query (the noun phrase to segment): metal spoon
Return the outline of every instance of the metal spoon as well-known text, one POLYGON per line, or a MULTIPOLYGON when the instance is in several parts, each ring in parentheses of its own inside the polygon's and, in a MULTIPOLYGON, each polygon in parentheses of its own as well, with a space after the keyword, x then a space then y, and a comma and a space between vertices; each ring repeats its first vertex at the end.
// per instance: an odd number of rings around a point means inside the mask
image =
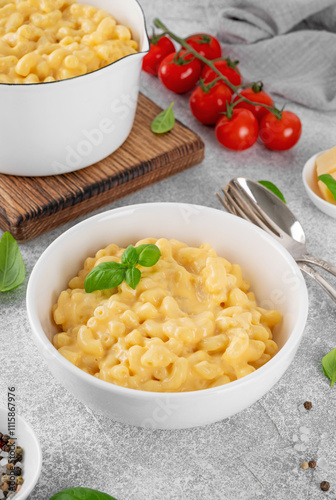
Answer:
POLYGON ((228 211, 244 218, 255 224, 270 234, 282 244, 291 254, 298 263, 300 269, 313 278, 331 297, 336 303, 336 291, 329 282, 314 269, 309 265, 316 265, 336 276, 336 266, 312 255, 307 253, 305 236, 303 228, 294 215, 282 201, 268 189, 257 182, 243 177, 238 177, 231 180, 223 190, 224 198, 222 199, 217 192, 218 198, 228 211))

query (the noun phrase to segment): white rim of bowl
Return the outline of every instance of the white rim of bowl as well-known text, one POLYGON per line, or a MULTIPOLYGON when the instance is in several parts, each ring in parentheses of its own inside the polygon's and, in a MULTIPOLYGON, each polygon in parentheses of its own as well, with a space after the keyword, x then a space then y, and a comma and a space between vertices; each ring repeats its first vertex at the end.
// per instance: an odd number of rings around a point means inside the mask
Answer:
POLYGON ((217 209, 199 205, 168 202, 153 202, 126 206, 109 210, 89 218, 75 225, 66 231, 47 247, 37 261, 33 269, 28 283, 26 299, 27 313, 33 334, 39 345, 58 360, 65 370, 69 370, 75 375, 83 379, 90 385, 94 387, 104 387, 113 394, 114 392, 126 394, 140 399, 164 397, 168 395, 174 399, 198 397, 202 398, 205 394, 233 391, 236 387, 245 385, 262 376, 273 367, 281 363, 286 355, 296 348, 302 337, 308 314, 308 292, 304 278, 294 259, 284 247, 264 231, 251 223, 236 216, 217 209), (248 375, 237 380, 221 386, 194 391, 180 392, 160 392, 144 391, 120 386, 96 378, 77 367, 61 355, 48 339, 40 324, 34 304, 31 298, 36 287, 37 273, 36 269, 39 264, 49 259, 49 254, 66 239, 71 232, 75 233, 78 229, 83 227, 94 220, 114 216, 126 210, 135 210, 149 205, 155 210, 155 206, 169 205, 173 206, 190 207, 215 213, 221 213, 227 217, 236 219, 244 226, 252 224, 257 233, 276 249, 288 263, 290 267, 300 280, 300 293, 301 301, 299 315, 293 331, 302 330, 302 334, 291 335, 279 352, 264 365, 248 375))
MULTIPOLYGON (((42 452, 40 444, 35 432, 30 423, 26 420, 20 415, 16 414, 15 418, 25 426, 32 437, 34 441, 37 448, 37 453, 34 458, 38 465, 33 478, 29 478, 32 480, 32 484, 26 490, 24 487, 25 481, 20 491, 15 494, 15 500, 19 500, 24 496, 22 495, 28 496, 32 492, 36 485, 39 479, 41 473, 42 467, 42 452)), ((23 458, 23 477, 25 480, 24 462, 23 458)), ((6 408, 2 407, 3 410, 6 411, 6 408)))

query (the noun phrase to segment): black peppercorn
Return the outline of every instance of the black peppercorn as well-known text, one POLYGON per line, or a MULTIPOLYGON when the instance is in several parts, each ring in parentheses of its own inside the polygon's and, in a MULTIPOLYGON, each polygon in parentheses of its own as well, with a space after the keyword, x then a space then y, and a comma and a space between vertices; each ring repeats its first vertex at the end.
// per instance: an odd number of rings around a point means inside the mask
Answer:
POLYGON ((23 459, 22 455, 16 455, 15 457, 8 460, 8 463, 11 463, 16 464, 18 462, 22 462, 22 457, 23 459))
POLYGON ((14 467, 13 471, 14 475, 19 476, 22 474, 22 469, 19 467, 14 467))
POLYGON ((315 468, 316 466, 316 461, 312 460, 308 462, 308 464, 310 468, 315 468))
POLYGON ((330 487, 330 485, 328 481, 323 481, 320 483, 320 487, 322 491, 328 491, 330 487))
POLYGON ((10 436, 8 435, 3 435, 2 437, 2 441, 5 443, 7 443, 10 438, 10 436))
POLYGON ((310 401, 306 401, 304 404, 304 406, 306 410, 310 410, 312 407, 312 403, 310 401))

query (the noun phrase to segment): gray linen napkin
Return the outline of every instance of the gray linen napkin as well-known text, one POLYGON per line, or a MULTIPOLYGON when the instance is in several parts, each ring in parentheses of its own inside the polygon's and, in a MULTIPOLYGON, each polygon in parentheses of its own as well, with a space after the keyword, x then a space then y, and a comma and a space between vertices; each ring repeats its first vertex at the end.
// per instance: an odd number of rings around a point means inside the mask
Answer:
POLYGON ((336 110, 336 0, 224 0, 225 4, 220 21, 218 37, 223 44, 223 55, 239 60, 242 74, 248 80, 262 80, 267 91, 277 94, 288 100, 300 103, 308 107, 324 110, 336 110))

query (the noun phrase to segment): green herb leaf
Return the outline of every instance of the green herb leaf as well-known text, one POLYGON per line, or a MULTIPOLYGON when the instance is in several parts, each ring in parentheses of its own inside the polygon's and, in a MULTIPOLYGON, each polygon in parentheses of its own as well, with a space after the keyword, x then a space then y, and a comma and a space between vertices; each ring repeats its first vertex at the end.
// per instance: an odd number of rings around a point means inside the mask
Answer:
POLYGON ((152 244, 148 244, 144 246, 144 248, 139 252, 138 264, 145 267, 150 267, 155 265, 158 261, 161 256, 161 253, 159 249, 156 245, 152 244))
POLYGON ((85 292, 90 293, 97 290, 102 290, 114 288, 120 285, 124 279, 131 288, 135 289, 141 278, 141 271, 135 267, 137 263, 145 267, 150 267, 156 264, 161 255, 159 248, 153 244, 144 244, 137 247, 129 245, 124 251, 121 257, 121 264, 113 261, 104 262, 94 267, 86 277, 84 283, 85 292))
POLYGON ((333 386, 336 381, 336 348, 335 348, 324 356, 322 359, 322 364, 323 370, 325 374, 331 381, 331 387, 334 387, 333 386))
POLYGON ((77 488, 72 488, 61 491, 52 496, 49 500, 116 500, 115 498, 105 493, 99 492, 99 491, 81 487, 75 487, 77 488))
POLYGON ((324 174, 319 176, 318 175, 318 179, 324 183, 330 191, 334 199, 336 200, 336 180, 329 174, 324 174))
POLYGON ((282 200, 285 204, 287 203, 282 192, 278 189, 276 185, 269 181, 263 180, 259 180, 258 183, 269 189, 271 191, 282 200))
POLYGON ((139 258, 140 255, 143 251, 145 249, 149 246, 150 247, 155 246, 157 245, 149 244, 144 244, 140 245, 136 247, 135 248, 136 251, 139 258))
POLYGON ((9 232, 5 232, 2 237, 0 243, 0 292, 7 292, 19 286, 23 281, 25 277, 25 266, 17 242, 9 232))
POLYGON ((144 249, 149 245, 147 244, 144 244, 140 245, 136 247, 135 248, 136 251, 138 256, 140 255, 140 254, 143 250, 144 249))
POLYGON ((126 267, 133 266, 136 264, 138 259, 138 255, 136 251, 134 246, 130 245, 125 249, 121 257, 121 264, 128 266, 126 267))
POLYGON ((110 289, 119 286, 125 278, 126 268, 124 265, 111 261, 113 262, 105 262, 98 265, 92 269, 85 279, 84 284, 85 291, 88 293, 98 290, 110 289))
POLYGON ((161 134, 165 133, 169 131, 174 127, 175 123, 175 118, 174 113, 172 108, 175 102, 172 102, 168 108, 158 114, 152 122, 151 127, 152 132, 156 134, 161 134))
POLYGON ((125 281, 132 289, 136 289, 136 288, 140 281, 141 277, 141 273, 139 269, 135 267, 131 267, 126 270, 125 281))

